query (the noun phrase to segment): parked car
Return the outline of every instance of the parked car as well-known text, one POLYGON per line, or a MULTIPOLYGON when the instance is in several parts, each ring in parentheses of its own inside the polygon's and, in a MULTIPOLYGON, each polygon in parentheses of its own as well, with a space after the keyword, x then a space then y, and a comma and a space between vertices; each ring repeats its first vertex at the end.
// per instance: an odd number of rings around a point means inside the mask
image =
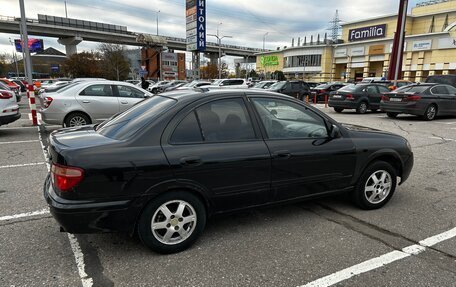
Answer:
POLYGON ((311 88, 311 100, 313 100, 315 96, 317 101, 325 101, 326 97, 329 99, 330 93, 338 90, 343 87, 347 85, 346 83, 342 83, 334 82, 336 83, 332 83, 322 84, 317 86, 313 88, 311 88))
POLYGON ((264 80, 266 81, 261 81, 257 83, 253 86, 253 88, 258 89, 267 89, 278 81, 274 80, 264 80))
POLYGON ((173 92, 155 96, 142 102, 111 120, 98 125, 55 131, 50 135, 50 147, 51 171, 44 184, 44 195, 52 214, 65 231, 72 233, 83 233, 117 231, 133 234, 137 233, 144 244, 157 252, 166 253, 178 252, 189 247, 203 231, 207 218, 215 214, 343 192, 348 192, 358 206, 364 209, 378 209, 390 200, 395 191, 398 176, 402 184, 409 177, 413 164, 413 154, 407 140, 401 136, 364 127, 340 124, 319 110, 291 97, 265 91, 243 89, 226 91, 193 91, 173 92))
POLYGON ((416 84, 407 86, 385 94, 382 98, 380 108, 387 113, 388 117, 394 118, 402 113, 415 115, 419 116, 428 121, 433 120, 438 116, 449 115, 456 116, 456 88, 449 85, 426 83, 424 84, 416 84))
POLYGON ((49 93, 45 92, 39 95, 39 100, 41 104, 39 111, 42 117, 42 121, 48 124, 56 124, 71 127, 101 122, 109 118, 113 115, 126 110, 141 101, 153 95, 148 92, 138 88, 131 84, 123 82, 111 81, 103 80, 105 81, 83 81, 70 84, 55 92, 49 93))
POLYGON ((437 75, 429 76, 427 77, 425 82, 427 83, 431 83, 444 84, 450 85, 456 88, 456 75, 452 74, 448 75, 437 75))
POLYGON ((198 88, 206 86, 211 85, 211 82, 207 81, 196 80, 191 82, 176 88, 175 90, 179 91, 186 90, 190 90, 196 88, 198 88))
POLYGON ((12 87, 11 87, 5 83, 1 81, 0 82, 0 90, 6 90, 12 92, 14 95, 14 100, 15 98, 16 102, 20 102, 21 100, 21 94, 16 91, 18 90, 13 90, 12 87))
POLYGON ((2 89, 0 86, 0 126, 8 124, 13 122, 17 120, 21 117, 21 115, 19 111, 19 107, 16 100, 15 94, 13 91, 6 89, 2 89))
POLYGON ((248 84, 247 80, 238 78, 235 78, 231 79, 220 79, 216 80, 210 85, 205 87, 205 88, 212 89, 243 89, 248 88, 248 84))
POLYGON ((370 110, 375 112, 380 108, 380 104, 382 93, 387 93, 391 91, 385 86, 377 84, 370 84, 362 83, 360 84, 352 84, 344 87, 336 91, 331 93, 328 103, 329 107, 333 107, 335 111, 340 113, 345 109, 355 109, 358 114, 363 114, 370 110))
POLYGON ((20 92, 25 92, 27 91, 26 86, 23 82, 22 80, 10 80, 19 86, 20 88, 20 92))
POLYGON ((316 87, 322 84, 326 84, 325 83, 311 82, 306 82, 309 87, 310 89, 311 87, 311 89, 316 87))
POLYGON ((168 84, 170 82, 168 81, 158 81, 158 82, 152 85, 148 85, 150 86, 146 89, 150 92, 154 94, 156 94, 160 92, 162 87, 168 84))
POLYGON ((171 91, 172 90, 176 87, 178 87, 188 83, 187 81, 181 80, 172 80, 170 82, 160 86, 158 89, 159 89, 159 92, 171 91))
POLYGON ((9 87, 14 93, 17 101, 19 102, 21 98, 20 91, 20 86, 13 82, 8 79, 4 78, 0 78, 0 82, 9 87))
POLYGON ((303 100, 308 96, 310 96, 310 90, 309 86, 305 82, 297 80, 292 80, 294 81, 280 81, 270 86, 268 90, 271 91, 281 93, 298 99, 303 100))

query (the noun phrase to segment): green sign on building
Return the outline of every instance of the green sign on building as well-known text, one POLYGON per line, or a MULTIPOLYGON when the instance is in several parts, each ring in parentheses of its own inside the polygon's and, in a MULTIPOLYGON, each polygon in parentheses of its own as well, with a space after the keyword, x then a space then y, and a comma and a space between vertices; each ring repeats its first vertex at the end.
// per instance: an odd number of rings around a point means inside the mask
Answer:
POLYGON ((277 56, 261 56, 260 58, 260 62, 263 67, 268 66, 275 66, 279 65, 279 61, 277 56))

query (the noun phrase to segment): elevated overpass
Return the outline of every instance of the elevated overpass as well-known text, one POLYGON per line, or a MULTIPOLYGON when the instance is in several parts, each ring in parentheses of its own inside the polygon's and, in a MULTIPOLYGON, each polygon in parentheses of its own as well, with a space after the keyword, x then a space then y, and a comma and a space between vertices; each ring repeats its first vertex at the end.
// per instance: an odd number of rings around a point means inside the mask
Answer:
MULTIPOLYGON (((112 43, 135 46, 144 46, 144 43, 138 42, 138 36, 145 34, 141 33, 128 31, 127 27, 93 22, 75 19, 71 19, 44 15, 39 15, 38 19, 33 19, 27 18, 27 26, 29 35, 55 38, 59 38, 59 43, 66 46, 67 54, 76 53, 76 45, 82 41, 86 41, 112 43)), ((243 57, 248 58, 256 53, 264 51, 261 49, 231 45, 226 45, 222 44, 221 47, 225 55, 243 57)), ((20 17, 0 16, 0 33, 16 34, 20 34, 20 17)), ((165 36, 159 36, 160 41, 153 43, 157 46, 165 46, 169 49, 186 51, 186 39, 182 38, 165 36)), ((206 53, 211 54, 218 54, 218 45, 213 42, 207 42, 206 49, 206 53)))

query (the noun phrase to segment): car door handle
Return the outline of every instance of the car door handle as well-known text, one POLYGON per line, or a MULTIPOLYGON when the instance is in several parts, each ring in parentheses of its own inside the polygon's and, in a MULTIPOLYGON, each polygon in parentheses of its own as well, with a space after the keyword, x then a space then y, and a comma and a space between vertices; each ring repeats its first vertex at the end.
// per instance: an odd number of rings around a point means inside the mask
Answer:
POLYGON ((90 101, 88 100, 84 100, 81 102, 86 103, 90 103, 90 101))
POLYGON ((180 161, 181 165, 186 166, 198 166, 202 164, 203 163, 200 157, 194 156, 190 156, 188 157, 184 157, 180 159, 180 161))
POLYGON ((281 151, 277 151, 272 153, 272 157, 278 159, 287 159, 291 158, 291 153, 287 150, 279 150, 281 151))
POLYGON ((126 101, 121 101, 121 104, 128 104, 128 102, 126 101))

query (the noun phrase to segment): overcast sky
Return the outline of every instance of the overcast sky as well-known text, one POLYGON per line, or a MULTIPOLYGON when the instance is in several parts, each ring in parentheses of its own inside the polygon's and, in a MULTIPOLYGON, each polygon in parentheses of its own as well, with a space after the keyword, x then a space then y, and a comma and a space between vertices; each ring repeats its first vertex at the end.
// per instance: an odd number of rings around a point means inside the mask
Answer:
MULTIPOLYGON (((217 0, 207 0, 207 33, 215 33, 217 24, 221 22, 220 29, 220 34, 232 36, 232 39, 224 39, 223 43, 261 48, 264 33, 268 33, 266 40, 266 48, 273 49, 279 46, 291 45, 291 38, 294 38, 326 33, 337 8, 342 21, 351 21, 398 12, 398 0, 371 1, 365 0, 217 0)), ((142 1, 122 0, 67 0, 68 17, 93 21, 127 26, 129 31, 142 32, 156 34, 156 11, 160 9, 159 18, 159 34, 178 37, 185 37, 185 0, 146 0, 142 1)), ((27 18, 37 18, 37 14, 43 14, 65 17, 64 0, 25 0, 27 18)), ((0 0, 0 16, 19 16, 19 2, 15 0, 0 0)), ((0 52, 11 52, 12 48, 9 42, 9 37, 19 39, 18 35, 0 34, 0 52)), ((56 39, 45 38, 45 47, 51 46, 64 52, 64 47, 57 43, 56 39)), ((98 44, 91 42, 82 42, 78 47, 78 51, 96 49, 98 44)), ((411 0, 408 9, 415 6, 419 0, 411 0)))

